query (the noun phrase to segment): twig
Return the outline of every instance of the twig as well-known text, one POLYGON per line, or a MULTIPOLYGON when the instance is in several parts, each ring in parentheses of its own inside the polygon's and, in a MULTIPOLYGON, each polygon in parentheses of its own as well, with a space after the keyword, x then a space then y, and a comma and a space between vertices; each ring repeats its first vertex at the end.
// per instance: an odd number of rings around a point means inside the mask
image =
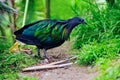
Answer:
POLYGON ((69 59, 59 61, 50 63, 49 65, 55 65, 67 62, 73 60, 77 58, 77 56, 75 56, 69 59))
POLYGON ((59 61, 48 64, 40 66, 36 66, 27 68, 25 68, 21 71, 26 71, 39 70, 48 69, 59 68, 72 65, 73 63, 72 62, 66 63, 64 63, 72 60, 73 60, 77 58, 77 56, 76 56, 74 57, 73 57, 69 59, 59 61))
POLYGON ((36 66, 23 69, 22 71, 26 71, 39 70, 48 69, 59 68, 72 65, 74 63, 70 62, 72 63, 67 63, 59 65, 48 65, 36 66))

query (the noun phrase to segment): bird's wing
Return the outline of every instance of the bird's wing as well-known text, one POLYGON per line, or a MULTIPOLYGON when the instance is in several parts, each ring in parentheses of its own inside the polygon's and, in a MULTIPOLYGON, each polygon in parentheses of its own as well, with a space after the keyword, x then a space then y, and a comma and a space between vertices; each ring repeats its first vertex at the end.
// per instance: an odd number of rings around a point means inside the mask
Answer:
POLYGON ((59 23, 56 21, 50 21, 48 25, 47 23, 47 26, 38 28, 37 29, 34 35, 34 36, 38 38, 41 43, 50 43, 56 41, 58 41, 64 38, 63 33, 64 35, 64 29, 66 24, 60 23, 59 23))

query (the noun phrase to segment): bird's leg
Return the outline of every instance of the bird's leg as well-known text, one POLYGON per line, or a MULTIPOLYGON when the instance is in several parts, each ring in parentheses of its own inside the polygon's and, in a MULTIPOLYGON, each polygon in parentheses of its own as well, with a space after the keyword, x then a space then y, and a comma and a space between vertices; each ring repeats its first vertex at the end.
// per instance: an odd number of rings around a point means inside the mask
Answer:
POLYGON ((40 50, 41 49, 37 48, 38 56, 39 57, 41 58, 40 50))
POLYGON ((45 48, 44 51, 44 55, 45 57, 44 62, 45 64, 50 62, 50 60, 47 52, 45 48))
POLYGON ((44 50, 44 54, 45 58, 47 58, 49 61, 49 57, 47 52, 45 48, 44 50))

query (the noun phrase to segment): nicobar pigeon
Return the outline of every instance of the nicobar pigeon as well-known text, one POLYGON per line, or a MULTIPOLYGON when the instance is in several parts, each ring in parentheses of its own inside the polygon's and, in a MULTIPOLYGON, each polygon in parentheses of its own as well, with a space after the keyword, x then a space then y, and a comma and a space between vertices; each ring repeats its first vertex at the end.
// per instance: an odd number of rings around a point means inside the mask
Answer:
POLYGON ((71 32, 73 29, 74 28, 78 25, 81 24, 86 24, 86 22, 84 21, 85 20, 79 17, 75 17, 67 20, 52 20, 50 19, 40 20, 36 22, 26 25, 22 28, 15 32, 13 33, 16 35, 16 39, 21 42, 26 43, 24 44, 35 45, 37 47, 38 51, 38 56, 42 56, 40 54, 40 49, 44 49, 44 52, 45 58, 48 58, 48 54, 47 54, 46 50, 56 47, 60 46, 62 44, 67 40, 68 40, 69 37, 71 32))

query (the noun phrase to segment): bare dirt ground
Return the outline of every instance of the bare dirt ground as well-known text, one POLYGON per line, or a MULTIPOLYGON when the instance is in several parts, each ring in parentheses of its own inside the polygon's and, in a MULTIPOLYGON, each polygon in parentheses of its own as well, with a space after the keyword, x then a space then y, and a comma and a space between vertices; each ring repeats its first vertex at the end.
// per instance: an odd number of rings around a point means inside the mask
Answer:
MULTIPOLYGON (((22 72, 21 71, 20 76, 24 76, 37 77, 38 79, 39 80, 91 80, 98 74, 94 69, 94 68, 89 67, 91 66, 83 66, 81 67, 75 64, 73 65, 68 67, 62 68, 53 69, 47 70, 36 71, 26 72, 22 72)), ((62 46, 49 50, 48 51, 49 56, 51 56, 51 60, 54 61, 52 62, 62 60, 67 58, 71 56, 71 52, 70 54, 68 51, 70 47, 69 43, 70 45, 70 43, 67 42, 62 45, 62 46)), ((36 65, 41 65, 41 63, 37 63, 36 65)))

